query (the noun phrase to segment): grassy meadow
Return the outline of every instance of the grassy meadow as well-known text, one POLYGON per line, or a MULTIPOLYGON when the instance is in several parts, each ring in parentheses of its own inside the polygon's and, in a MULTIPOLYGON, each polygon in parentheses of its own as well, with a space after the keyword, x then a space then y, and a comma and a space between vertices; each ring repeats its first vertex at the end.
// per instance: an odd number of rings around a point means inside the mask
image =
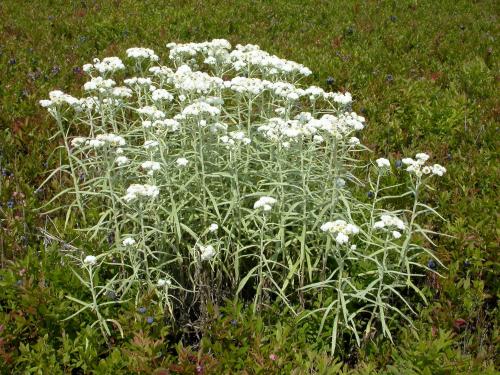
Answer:
POLYGON ((0 374, 122 374, 137 373, 174 374, 454 374, 495 373, 499 370, 498 252, 498 160, 500 105, 498 98, 499 68, 498 50, 500 3, 492 0, 392 1, 303 1, 289 0, 255 1, 65 0, 2 0, 0 6, 0 374), (430 218, 425 225, 450 236, 433 237, 435 254, 447 268, 432 264, 444 278, 431 273, 417 280, 429 303, 408 295, 419 314, 413 317, 416 329, 412 329, 402 320, 391 320, 394 344, 375 330, 363 339, 361 348, 345 344, 334 358, 329 355, 329 337, 316 337, 314 327, 299 322, 278 303, 254 315, 246 300, 209 307, 209 316, 200 328, 194 321, 173 325, 137 310, 132 303, 113 307, 123 328, 124 338, 117 336, 105 343, 97 330, 89 327, 89 314, 63 321, 79 308, 65 295, 84 295, 79 282, 61 255, 68 249, 53 237, 69 239, 79 245, 79 234, 71 229, 63 234, 64 214, 43 215, 39 208, 64 188, 55 181, 37 189, 60 161, 52 152, 60 140, 52 138, 58 126, 39 104, 55 88, 79 97, 87 79, 81 67, 96 57, 123 56, 128 47, 148 47, 168 62, 167 42, 199 42, 216 38, 225 38, 233 44, 257 44, 267 52, 308 66, 313 72, 304 82, 331 91, 349 91, 354 98, 353 109, 368 121, 360 141, 373 151, 371 158, 383 156, 393 160, 426 151, 434 161, 448 170, 425 195, 425 204, 437 208, 446 221, 430 218))

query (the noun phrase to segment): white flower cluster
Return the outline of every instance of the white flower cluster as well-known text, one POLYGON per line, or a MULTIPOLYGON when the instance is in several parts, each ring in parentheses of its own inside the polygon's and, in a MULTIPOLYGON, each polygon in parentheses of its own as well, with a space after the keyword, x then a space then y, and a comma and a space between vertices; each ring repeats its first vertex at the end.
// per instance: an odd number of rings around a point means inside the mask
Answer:
POLYGON ((92 266, 96 264, 97 260, 97 258, 95 256, 89 255, 85 257, 82 264, 92 266))
POLYGON ((157 284, 157 285, 159 288, 167 286, 169 286, 173 283, 172 282, 169 277, 168 279, 158 279, 157 284))
POLYGON ((382 169, 386 168, 390 168, 390 161, 388 159, 384 158, 380 158, 376 160, 377 166, 382 169))
POLYGON ((204 101, 197 101, 191 104, 184 108, 181 114, 182 118, 202 116, 205 114, 212 117, 216 116, 220 114, 220 109, 211 105, 204 101))
POLYGON ((430 174, 439 176, 443 176, 446 172, 446 168, 438 164, 435 164, 431 166, 426 166, 425 163, 429 159, 429 155, 425 153, 419 153, 415 155, 415 159, 409 158, 405 158, 401 160, 403 164, 407 165, 406 171, 414 174, 419 177, 423 175, 428 175, 430 174))
POLYGON ((296 120, 285 120, 278 117, 268 119, 268 123, 260 126, 257 129, 263 136, 272 141, 278 142, 284 144, 286 148, 290 141, 298 137, 303 134, 304 127, 296 120))
POLYGON ((156 76, 163 78, 169 77, 173 75, 174 73, 172 69, 168 67, 164 66, 154 66, 150 68, 149 67, 149 72, 156 76))
POLYGON ((118 146, 123 146, 127 143, 123 137, 116 135, 112 133, 107 133, 105 134, 99 134, 94 138, 85 140, 85 138, 78 137, 72 140, 71 144, 74 146, 78 146, 82 145, 84 140, 86 145, 96 148, 102 147, 106 145, 115 147, 118 146))
POLYGON ((157 89, 155 90, 154 90, 151 96, 151 99, 156 102, 161 101, 172 101, 174 98, 172 94, 166 90, 164 89, 157 89))
POLYGON ((165 120, 160 120, 150 121, 148 120, 142 121, 142 126, 145 128, 155 128, 159 130, 161 129, 165 129, 165 130, 174 132, 180 129, 180 124, 177 120, 173 119, 163 119, 165 120))
POLYGON ((251 143, 251 139, 245 136, 245 133, 241 131, 234 131, 236 132, 231 132, 227 135, 222 136, 218 139, 229 148, 232 147, 242 144, 247 145, 251 143))
POLYGON ((260 198, 254 203, 254 209, 258 209, 262 208, 265 211, 269 211, 273 208, 272 207, 277 201, 276 199, 268 196, 264 196, 260 198))
POLYGON ((238 44, 235 49, 229 53, 228 61, 236 71, 239 71, 249 67, 260 70, 262 74, 273 76, 291 74, 298 74, 308 76, 312 73, 310 69, 301 64, 271 55, 267 52, 260 50, 259 46, 250 44, 246 45, 240 45, 238 44))
MULTIPOLYGON (((403 221, 395 216, 391 215, 381 215, 380 220, 374 223, 373 228, 375 229, 379 229, 386 228, 389 230, 391 227, 399 229, 400 231, 404 231, 405 227, 405 225, 403 221)), ((397 230, 393 230, 392 233, 393 237, 397 239, 401 237, 401 233, 397 230)))
POLYGON ((152 198, 156 198, 159 194, 159 189, 157 186, 146 184, 143 185, 139 184, 131 184, 127 189, 126 195, 123 198, 126 202, 130 202, 135 200, 140 197, 152 198))
POLYGON ((123 166, 128 164, 129 163, 129 159, 125 156, 121 155, 123 156, 118 156, 115 160, 115 161, 118 166, 123 166))
POLYGON ((157 61, 160 59, 159 58, 152 49, 145 48, 139 47, 133 47, 135 48, 130 48, 126 50, 126 53, 129 58, 138 59, 148 59, 152 61, 157 61))
POLYGON ((137 109, 137 113, 146 116, 151 119, 154 120, 160 120, 165 118, 166 116, 164 112, 160 110, 153 106, 145 106, 137 109))
POLYGON ((132 237, 128 237, 126 238, 122 241, 122 245, 126 247, 128 246, 132 246, 137 243, 136 242, 135 239, 132 238, 132 237))
POLYGON ((225 87, 237 93, 246 95, 251 96, 256 96, 266 90, 270 87, 271 83, 270 81, 264 80, 257 78, 250 78, 237 76, 228 81, 224 82, 225 87))
POLYGON ((91 73, 95 70, 101 74, 113 73, 117 71, 125 69, 125 66, 120 58, 116 57, 105 57, 102 61, 96 58, 93 60, 93 64, 83 64, 83 71, 87 73, 91 73))
POLYGON ((79 107, 80 103, 79 99, 75 98, 74 97, 59 90, 55 90, 50 92, 49 93, 49 100, 45 99, 39 101, 40 105, 45 108, 54 106, 58 106, 64 104, 74 107, 79 107))
POLYGON ((216 253, 214 247, 211 245, 205 245, 207 246, 200 245, 199 247, 201 260, 204 261, 209 260, 214 257, 216 253))
MULTIPOLYGON (((316 133, 324 132, 338 139, 342 139, 354 132, 364 128, 364 118, 354 113, 345 113, 338 116, 327 114, 318 119, 312 118, 311 114, 307 112, 302 112, 292 120, 285 120, 279 117, 269 119, 266 124, 259 126, 257 130, 270 140, 280 142, 287 148, 290 142, 302 136, 313 136, 314 143, 323 143, 324 137, 316 133)), ((348 142, 354 145, 359 143, 359 138, 351 137, 348 142)))
POLYGON ((132 90, 126 87, 114 87, 111 93, 113 97, 118 98, 128 98, 132 97, 132 90))
POLYGON ((187 159, 183 157, 176 159, 176 163, 178 167, 183 167, 187 166, 188 162, 189 163, 188 159, 187 159))
POLYGON ((150 78, 138 77, 134 77, 123 80, 123 83, 128 86, 135 87, 143 87, 150 88, 152 85, 152 81, 150 78))
POLYGON ((83 88, 87 91, 97 91, 101 93, 106 93, 112 89, 116 84, 115 80, 109 79, 105 79, 99 76, 100 77, 94 77, 89 81, 84 84, 83 88))
POLYGON ((204 72, 198 71, 194 71, 187 65, 183 65, 178 68, 176 72, 167 77, 167 83, 172 85, 178 90, 182 92, 201 94, 207 94, 223 88, 224 86, 224 81, 220 78, 212 76, 204 72))
POLYGON ((214 39, 211 41, 207 41, 199 43, 188 43, 184 44, 170 43, 166 45, 170 50, 169 56, 172 61, 181 62, 195 58, 197 54, 203 54, 206 58, 204 63, 211 64, 221 60, 225 61, 229 49, 231 49, 231 45, 226 39, 214 39))
POLYGON ((354 235, 359 233, 359 228, 355 225, 339 219, 332 222, 327 222, 323 224, 320 228, 322 231, 330 233, 335 236, 335 241, 341 245, 349 242, 349 236, 354 235))
POLYGON ((153 175, 155 171, 157 171, 161 169, 160 163, 155 161, 146 161, 141 164, 142 169, 146 171, 149 176, 153 175))

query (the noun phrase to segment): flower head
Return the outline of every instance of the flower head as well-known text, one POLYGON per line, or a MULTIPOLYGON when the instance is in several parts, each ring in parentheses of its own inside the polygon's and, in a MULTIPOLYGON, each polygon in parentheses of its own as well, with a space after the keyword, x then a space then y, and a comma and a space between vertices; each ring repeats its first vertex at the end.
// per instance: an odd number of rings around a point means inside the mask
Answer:
POLYGON ((183 157, 176 159, 176 164, 180 167, 184 167, 188 165, 189 162, 188 159, 187 159, 183 157))
POLYGON ((335 241, 341 245, 347 243, 349 240, 349 235, 359 234, 359 228, 355 225, 339 219, 332 222, 327 222, 323 224, 320 228, 322 231, 330 233, 335 236, 335 241))
POLYGON ((123 198, 126 202, 130 202, 140 197, 152 198, 152 199, 156 198, 159 194, 159 189, 157 186, 145 184, 143 185, 137 184, 133 184, 128 187, 126 195, 123 198))
POLYGON ((96 264, 97 260, 97 258, 95 256, 89 255, 85 257, 83 261, 84 265, 88 265, 92 266, 96 264))
POLYGON ((212 245, 208 245, 204 246, 200 245, 199 247, 201 260, 203 261, 212 259, 215 255, 216 254, 215 251, 214 247, 212 245))
POLYGON ((390 163, 388 159, 384 158, 380 158, 376 160, 377 166, 380 168, 390 168, 390 163))
POLYGON ((273 205, 277 202, 276 199, 268 196, 264 196, 260 198, 254 203, 254 209, 258 209, 262 208, 265 211, 269 211, 271 210, 273 205))
POLYGON ((133 238, 129 237, 125 238, 122 242, 123 246, 133 246, 136 242, 133 238))

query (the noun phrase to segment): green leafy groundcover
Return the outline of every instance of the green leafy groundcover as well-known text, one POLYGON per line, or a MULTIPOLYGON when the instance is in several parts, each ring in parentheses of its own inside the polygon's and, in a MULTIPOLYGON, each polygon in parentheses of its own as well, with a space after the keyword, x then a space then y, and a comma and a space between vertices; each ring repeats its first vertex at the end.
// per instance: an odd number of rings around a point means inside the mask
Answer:
POLYGON ((495 93, 498 70, 497 31, 498 6, 494 1, 388 2, 383 3, 278 1, 270 2, 172 2, 22 1, 1 3, 0 60, 1 96, 0 215, 1 224, 0 363, 2 373, 215 373, 333 373, 342 371, 356 373, 495 373, 497 348, 497 245, 496 184, 498 173, 494 153, 498 146, 498 104, 495 93), (416 330, 405 329, 399 320, 393 321, 394 345, 382 339, 379 331, 364 337, 361 348, 341 347, 335 358, 329 357, 329 337, 316 337, 321 322, 312 320, 306 325, 281 311, 280 306, 271 306, 254 317, 251 306, 235 305, 228 301, 210 310, 200 327, 165 322, 153 314, 146 298, 140 311, 133 304, 107 305, 123 328, 123 339, 118 335, 108 342, 87 326, 95 319, 90 312, 62 321, 79 309, 66 295, 84 299, 87 293, 60 258, 66 248, 54 238, 75 238, 75 247, 80 245, 77 232, 53 233, 52 228, 63 228, 64 217, 53 219, 39 215, 39 208, 62 188, 55 183, 36 192, 47 171, 60 163, 48 157, 58 141, 49 139, 56 127, 37 104, 53 87, 76 94, 86 79, 80 69, 90 56, 111 56, 137 45, 155 48, 169 41, 199 41, 223 36, 235 43, 255 43, 272 53, 311 66, 315 72, 308 82, 330 91, 350 91, 356 100, 353 108, 370 122, 361 140, 377 154, 387 155, 392 160, 427 149, 435 162, 446 165, 448 173, 425 198, 428 206, 437 206, 447 222, 431 221, 429 226, 454 238, 435 238, 437 255, 447 268, 430 263, 445 279, 431 273, 419 283, 431 304, 417 307, 416 330))

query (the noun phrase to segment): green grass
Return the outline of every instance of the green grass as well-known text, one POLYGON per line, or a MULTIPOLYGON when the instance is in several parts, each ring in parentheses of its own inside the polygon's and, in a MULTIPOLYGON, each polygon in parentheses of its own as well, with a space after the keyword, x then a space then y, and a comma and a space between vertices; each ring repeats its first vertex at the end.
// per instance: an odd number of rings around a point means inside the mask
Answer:
MULTIPOLYGON (((153 370, 164 363, 156 359, 155 340, 171 340, 169 361, 177 364, 179 373, 189 373, 192 354, 214 371, 238 372, 289 373, 294 369, 267 358, 276 351, 300 372, 311 362, 320 374, 323 357, 307 353, 314 350, 306 327, 291 335, 287 351, 271 313, 263 318, 269 326, 256 329, 254 336, 247 331, 256 324, 242 311, 241 329, 230 330, 224 319, 200 347, 175 349, 174 333, 165 334, 159 326, 145 327, 137 313, 123 308, 124 319, 136 320, 127 329, 139 335, 108 350, 84 328, 85 320, 71 324, 59 322, 72 307, 63 297, 69 287, 78 290, 77 284, 44 244, 39 228, 47 226, 46 219, 35 210, 60 187, 54 185, 42 193, 33 192, 56 161, 48 158, 55 142, 48 140, 56 126, 37 103, 55 88, 77 95, 86 78, 76 69, 95 57, 122 56, 126 48, 136 46, 151 47, 167 61, 167 41, 186 42, 225 37, 233 44, 258 44, 265 50, 306 65, 315 73, 307 81, 327 89, 325 79, 335 77, 334 90, 350 90, 355 100, 354 109, 369 121, 362 142, 381 155, 395 156, 426 152, 449 170, 426 199, 447 218, 447 223, 430 222, 441 231, 455 237, 438 239, 437 253, 447 266, 446 279, 426 279, 430 303, 416 319, 420 334, 418 341, 403 328, 393 347, 379 338, 368 339, 362 349, 342 359, 346 368, 354 367, 356 372, 400 373, 471 373, 493 367, 498 348, 498 212, 498 129, 500 106, 498 99, 498 23, 500 4, 494 1, 254 1, 95 1, 5 0, 0 5, 0 167, 13 176, 0 176, 0 221, 1 227, 0 356, 6 361, 0 371, 23 373, 34 362, 51 369, 59 363, 63 372, 75 367, 95 372, 153 370), (241 356, 255 361, 235 361, 225 331, 240 343, 241 356), (84 349, 85 337, 89 340, 91 350, 84 349), (141 352, 145 359, 133 361, 141 352), (127 370, 118 366, 127 362, 127 370)), ((283 325, 293 327, 295 323, 284 319, 283 325)))

